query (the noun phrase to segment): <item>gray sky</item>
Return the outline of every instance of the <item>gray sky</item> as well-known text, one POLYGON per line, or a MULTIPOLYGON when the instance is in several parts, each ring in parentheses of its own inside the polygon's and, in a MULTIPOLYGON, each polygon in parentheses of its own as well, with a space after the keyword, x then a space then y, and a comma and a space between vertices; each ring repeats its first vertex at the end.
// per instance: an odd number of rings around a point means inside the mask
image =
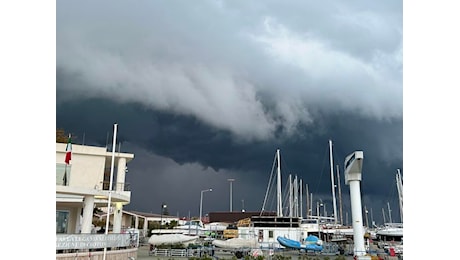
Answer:
MULTIPOLYGON (((396 169, 400 168, 403 175, 403 52, 402 1, 350 1, 346 3, 335 1, 159 1, 58 1, 56 7, 56 126, 74 134, 76 143, 105 145, 113 130, 113 123, 119 123, 119 137, 122 151, 136 154, 129 166, 127 181, 131 183, 132 199, 128 209, 158 213, 162 202, 167 203, 170 214, 183 216, 198 215, 200 191, 211 187, 215 191, 205 194, 203 212, 229 210, 229 178, 236 178, 233 187, 233 210, 241 210, 244 201, 245 210, 261 210, 276 148, 281 150, 284 188, 288 174, 298 175, 308 186, 314 197, 331 201, 328 149, 328 140, 333 139, 335 163, 341 167, 342 194, 346 205, 349 192, 343 177, 343 159, 354 150, 363 150, 365 155, 362 186, 363 205, 373 209, 374 221, 382 222, 382 208, 390 201, 393 220, 399 220, 395 179, 396 169)), ((332 212, 332 202, 326 202, 328 212, 332 212)))

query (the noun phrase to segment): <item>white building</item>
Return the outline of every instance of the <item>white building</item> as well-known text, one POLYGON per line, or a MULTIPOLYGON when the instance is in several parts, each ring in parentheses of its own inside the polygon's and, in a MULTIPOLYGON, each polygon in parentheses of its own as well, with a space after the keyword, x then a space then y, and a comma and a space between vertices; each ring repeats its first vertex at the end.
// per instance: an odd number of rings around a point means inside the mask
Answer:
POLYGON ((67 143, 56 143, 56 234, 83 234, 92 232, 93 210, 96 208, 106 208, 109 200, 109 193, 111 193, 111 204, 112 212, 114 217, 110 223, 112 233, 120 233, 122 226, 122 214, 123 206, 130 203, 131 193, 129 186, 125 181, 125 174, 127 174, 127 163, 134 159, 134 154, 117 152, 114 153, 114 161, 112 185, 112 191, 109 191, 109 187, 111 174, 112 156, 112 152, 103 147, 72 144, 72 152, 70 164, 65 164, 66 147, 67 143))

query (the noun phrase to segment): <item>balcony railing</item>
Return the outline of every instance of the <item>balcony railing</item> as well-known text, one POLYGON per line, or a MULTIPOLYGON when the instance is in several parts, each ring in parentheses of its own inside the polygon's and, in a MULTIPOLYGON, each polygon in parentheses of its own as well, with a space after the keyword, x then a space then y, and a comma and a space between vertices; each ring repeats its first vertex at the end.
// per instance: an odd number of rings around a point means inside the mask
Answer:
MULTIPOLYGON (((72 166, 61 163, 56 163, 56 185, 69 186, 70 176, 71 178, 71 172, 72 166)), ((130 183, 122 182, 114 182, 112 185, 112 190, 115 191, 131 191, 130 183)), ((94 189, 105 190, 109 190, 110 182, 108 181, 103 181, 95 185, 94 184, 94 189)))
MULTIPOLYGON (((131 191, 130 188, 130 183, 112 183, 112 189, 113 191, 117 190, 126 191, 131 191)), ((102 186, 102 190, 109 190, 110 184, 110 182, 108 181, 104 181, 102 182, 99 183, 101 184, 97 187, 101 188, 102 186)))

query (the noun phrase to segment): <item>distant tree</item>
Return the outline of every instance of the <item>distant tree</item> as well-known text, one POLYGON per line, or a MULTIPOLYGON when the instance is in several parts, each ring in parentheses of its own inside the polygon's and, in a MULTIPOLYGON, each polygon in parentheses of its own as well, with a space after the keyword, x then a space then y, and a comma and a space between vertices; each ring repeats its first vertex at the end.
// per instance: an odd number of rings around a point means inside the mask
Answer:
POLYGON ((168 226, 168 228, 172 229, 173 228, 176 226, 178 226, 178 221, 177 220, 174 220, 170 221, 170 222, 168 226))
MULTIPOLYGON (((61 128, 57 128, 59 129, 56 129, 56 143, 67 143, 68 141, 69 133, 65 133, 65 130, 61 128)), ((72 142, 77 139, 77 138, 78 137, 73 134, 71 134, 72 142)))
POLYGON ((56 142, 59 143, 66 143, 68 140, 68 134, 66 137, 65 130, 63 129, 56 129, 56 142))
POLYGON ((106 222, 105 219, 97 219, 93 220, 92 224, 96 227, 104 227, 106 226, 106 222))

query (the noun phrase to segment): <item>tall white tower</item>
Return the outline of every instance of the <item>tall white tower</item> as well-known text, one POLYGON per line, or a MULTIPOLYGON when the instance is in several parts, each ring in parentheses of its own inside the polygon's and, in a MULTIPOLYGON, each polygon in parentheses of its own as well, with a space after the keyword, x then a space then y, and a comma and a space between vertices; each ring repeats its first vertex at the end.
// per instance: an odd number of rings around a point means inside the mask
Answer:
POLYGON ((344 165, 345 173, 345 180, 346 184, 350 186, 350 197, 351 201, 352 221, 353 232, 354 246, 354 255, 359 259, 371 259, 370 256, 365 256, 366 254, 365 246, 364 241, 364 230, 362 212, 361 200, 360 185, 362 172, 363 156, 363 151, 356 151, 348 155, 345 159, 344 165))

